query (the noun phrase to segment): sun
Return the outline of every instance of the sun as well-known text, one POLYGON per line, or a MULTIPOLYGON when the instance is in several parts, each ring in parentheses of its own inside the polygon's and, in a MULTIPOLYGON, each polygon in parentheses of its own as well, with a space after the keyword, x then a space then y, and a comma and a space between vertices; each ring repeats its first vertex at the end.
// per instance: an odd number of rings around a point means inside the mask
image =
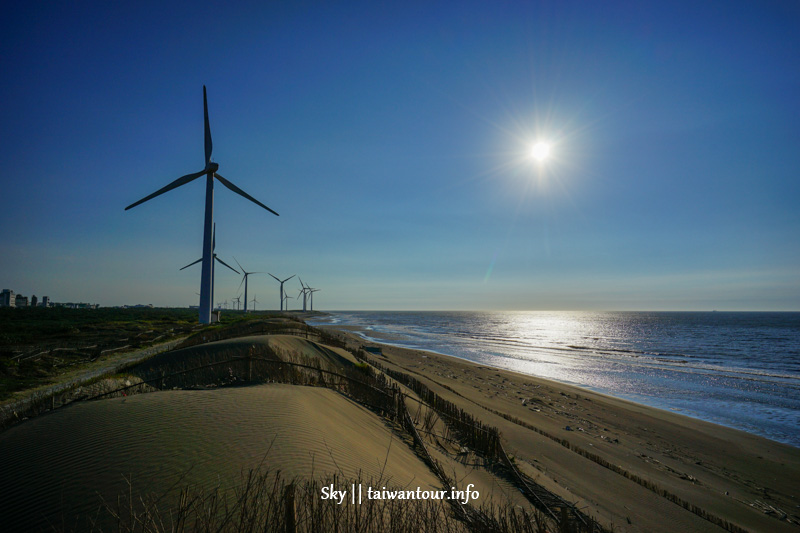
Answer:
POLYGON ((551 147, 550 143, 543 141, 539 141, 534 144, 531 149, 530 154, 533 158, 540 162, 542 162, 548 158, 551 151, 551 147))

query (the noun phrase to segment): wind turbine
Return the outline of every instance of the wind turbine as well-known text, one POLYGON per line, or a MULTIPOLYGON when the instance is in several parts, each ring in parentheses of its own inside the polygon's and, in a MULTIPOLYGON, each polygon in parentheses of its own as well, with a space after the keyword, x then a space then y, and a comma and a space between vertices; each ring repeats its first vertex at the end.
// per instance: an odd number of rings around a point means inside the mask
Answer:
POLYGON ((246 314, 247 310, 247 299, 248 285, 247 280, 248 282, 248 276, 252 274, 259 274, 264 272, 246 272, 236 258, 234 256, 234 260, 238 263, 236 264, 241 268, 243 273, 244 273, 242 281, 239 288, 240 290, 243 283, 245 288, 244 295, 245 300, 244 311, 246 314))
POLYGON ((183 176, 155 192, 124 208, 127 210, 169 191, 186 184, 202 176, 206 175, 206 190, 203 247, 199 315, 199 322, 203 324, 210 324, 213 299, 213 202, 214 177, 220 181, 225 187, 249 200, 276 215, 277 213, 245 192, 217 173, 219 166, 216 162, 211 161, 212 148, 213 148, 208 115, 206 87, 203 85, 204 103, 204 126, 205 168, 201 171, 183 176))
MULTIPOLYGON (((283 301, 291 298, 292 297, 287 294, 284 294, 283 298, 282 296, 282 305, 281 310, 283 310, 283 301)), ((288 302, 286 305, 286 311, 288 311, 288 302)))
POLYGON ((299 280, 301 284, 301 290, 299 291, 298 298, 301 293, 303 296, 303 312, 306 312, 307 295, 308 287, 305 286, 300 278, 298 277, 299 280))
POLYGON ((255 296, 255 292, 254 295, 254 297, 252 301, 251 299, 251 303, 253 303, 253 311, 255 311, 255 303, 259 303, 258 302, 255 296))
POLYGON ((293 275, 288 278, 281 280, 275 276, 270 273, 267 273, 273 278, 280 283, 280 311, 284 311, 284 305, 283 305, 285 293, 284 290, 284 283, 294 277, 296 275, 293 275))
POLYGON ((234 298, 231 300, 236 302, 236 310, 239 310, 241 302, 241 295, 240 295, 235 298, 234 298))
MULTIPOLYGON (((239 272, 223 261, 218 257, 215 251, 215 223, 214 225, 212 235, 212 255, 213 259, 222 264, 233 271, 239 274, 239 272)), ((211 292, 211 300, 213 303, 215 272, 214 264, 212 261, 211 274, 212 283, 211 292)), ((201 258, 183 267, 179 270, 185 269, 203 260, 201 258)), ((201 302, 202 300, 202 294, 201 296, 201 302)))
POLYGON ((309 287, 308 286, 308 290, 310 294, 310 311, 313 311, 313 293, 316 292, 320 291, 322 289, 316 289, 309 287))

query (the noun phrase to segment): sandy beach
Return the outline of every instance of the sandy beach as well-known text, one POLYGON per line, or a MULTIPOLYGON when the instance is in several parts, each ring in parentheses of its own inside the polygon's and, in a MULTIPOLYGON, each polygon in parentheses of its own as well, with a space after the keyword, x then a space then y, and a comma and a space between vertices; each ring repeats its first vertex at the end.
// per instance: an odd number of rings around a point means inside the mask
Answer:
MULTIPOLYGON (((411 374, 435 391, 487 424, 497 427, 520 469, 538 483, 567 499, 614 531, 716 531, 721 529, 671 500, 678 499, 751 531, 799 531, 800 499, 797 481, 800 477, 800 449, 739 431, 677 414, 640 405, 552 381, 483 366, 444 355, 383 345, 382 354, 372 356, 386 367, 411 374), (658 494, 658 489, 676 497, 671 499, 658 494)), ((344 331, 352 348, 364 344, 363 340, 344 331)))
MULTIPOLYGON (((178 485, 204 489, 234 489, 248 470, 280 471, 285 479, 340 479, 336 490, 348 490, 339 503, 323 502, 335 512, 352 512, 355 487, 347 480, 362 479, 364 491, 403 490, 409 500, 454 488, 475 490, 471 506, 497 505, 541 513, 549 520, 568 510, 578 519, 595 520, 602 530, 619 532, 728 531, 799 531, 797 481, 800 477, 800 449, 735 430, 566 385, 429 352, 368 344, 345 329, 324 328, 327 338, 311 329, 306 335, 249 333, 158 355, 130 371, 140 381, 155 372, 162 377, 182 365, 223 361, 221 373, 228 385, 212 386, 161 384, 162 391, 148 388, 94 401, 75 403, 15 425, 0 434, 0 453, 17 455, 0 482, 0 510, 17 530, 43 527, 71 512, 85 517, 97 512, 97 493, 110 502, 132 482, 134 491, 164 496, 178 485), (369 375, 399 394, 409 418, 399 418, 345 386, 346 381, 369 375), (507 463, 499 462, 466 441, 449 417, 455 412, 480 432, 496 427, 507 463), (280 377, 271 365, 291 361, 306 377, 280 377), (261 370, 251 362, 229 365, 230 358, 263 357, 261 370)), ((169 510, 175 494, 159 500, 169 510)), ((322 494, 313 493, 311 504, 321 504, 322 494)), ((402 500, 403 509, 419 503, 402 500)), ((449 513, 444 506, 433 513, 449 513)))

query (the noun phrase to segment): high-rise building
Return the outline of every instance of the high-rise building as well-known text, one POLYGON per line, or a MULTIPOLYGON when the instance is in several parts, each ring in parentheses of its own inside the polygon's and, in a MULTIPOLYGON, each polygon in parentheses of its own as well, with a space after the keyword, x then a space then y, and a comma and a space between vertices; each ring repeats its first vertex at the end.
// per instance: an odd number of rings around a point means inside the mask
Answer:
POLYGON ((20 308, 29 306, 28 305, 28 297, 17 294, 15 298, 15 303, 16 307, 20 308))
POLYGON ((15 307, 16 303, 16 299, 13 290, 7 289, 3 289, 0 295, 0 307, 15 307))
POLYGON ((30 306, 35 308, 37 306, 38 302, 37 296, 36 295, 32 295, 31 298, 30 306))
POLYGON ((43 296, 42 301, 42 306, 46 308, 50 306, 50 300, 48 296, 43 296))

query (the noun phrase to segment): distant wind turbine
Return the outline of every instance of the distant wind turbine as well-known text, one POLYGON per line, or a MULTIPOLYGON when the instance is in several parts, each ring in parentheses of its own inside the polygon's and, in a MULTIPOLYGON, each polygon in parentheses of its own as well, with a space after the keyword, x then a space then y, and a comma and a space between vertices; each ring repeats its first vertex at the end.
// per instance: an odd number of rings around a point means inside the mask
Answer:
POLYGON ((322 289, 316 289, 309 287, 308 286, 308 290, 310 295, 310 311, 313 311, 313 293, 316 292, 318 292, 322 289))
POLYGON ((283 311, 285 306, 283 304, 285 295, 284 288, 284 283, 294 277, 296 275, 293 275, 283 280, 281 280, 275 276, 270 273, 267 273, 273 278, 280 283, 280 310, 283 311))
MULTIPOLYGON (((281 309, 283 310, 283 301, 292 298, 292 297, 287 294, 285 294, 282 299, 282 305, 281 309)), ((288 311, 288 303, 286 305, 286 309, 284 310, 288 311)))
POLYGON ((236 310, 239 310, 241 302, 241 295, 240 295, 235 298, 234 298, 231 300, 236 302, 236 310))
POLYGON ((302 281, 298 276, 298 279, 300 282, 302 289, 299 291, 298 298, 301 293, 303 296, 303 312, 306 312, 307 308, 307 297, 309 289, 302 281))
MULTIPOLYGON (((212 255, 213 259, 225 266, 239 275, 239 272, 223 261, 218 257, 215 251, 215 223, 214 228, 212 232, 212 255)), ((215 270, 213 261, 212 262, 211 277, 212 281, 211 294, 211 300, 213 303, 214 291, 215 270)), ((178 270, 183 270, 203 260, 201 258, 183 267, 178 270)), ((201 296, 201 302, 202 300, 202 294, 201 296)))
POLYGON ((248 276, 252 274, 259 274, 264 272, 246 272, 236 258, 234 256, 234 259, 239 267, 241 268, 243 273, 244 273, 242 281, 239 288, 240 290, 243 283, 245 288, 244 295, 245 303, 244 308, 244 312, 247 313, 247 303, 248 281, 248 276))
POLYGON ((251 303, 253 303, 253 311, 255 311, 255 304, 259 302, 257 300, 254 292, 254 297, 252 301, 251 299, 251 303))
POLYGON ((212 148, 213 148, 208 115, 206 87, 203 86, 204 101, 205 163, 205 168, 201 171, 186 175, 179 178, 161 189, 126 207, 127 210, 169 191, 186 184, 202 176, 206 175, 206 191, 202 265, 199 316, 199 322, 208 325, 211 321, 211 316, 213 297, 213 235, 213 198, 214 178, 220 181, 225 187, 249 200, 276 215, 277 213, 245 192, 217 173, 219 166, 216 162, 211 161, 212 148))

